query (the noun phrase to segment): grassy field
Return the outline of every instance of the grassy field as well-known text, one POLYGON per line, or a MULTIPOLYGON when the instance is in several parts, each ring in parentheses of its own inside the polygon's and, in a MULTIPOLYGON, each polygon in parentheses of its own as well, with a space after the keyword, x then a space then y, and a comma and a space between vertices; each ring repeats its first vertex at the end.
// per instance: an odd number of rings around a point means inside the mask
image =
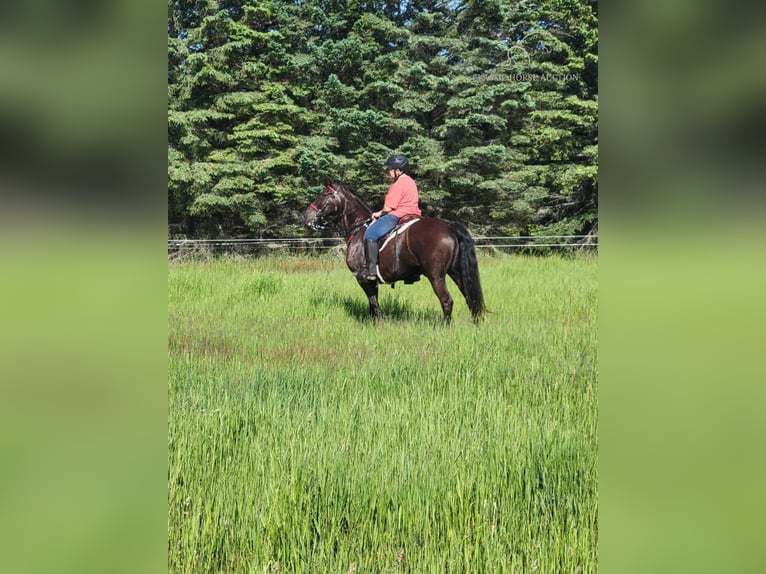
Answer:
POLYGON ((595 573, 597 533, 596 258, 479 256, 485 299, 491 313, 476 327, 455 284, 448 283, 456 303, 451 327, 442 327, 440 307, 425 278, 413 286, 381 287, 380 301, 387 320, 378 325, 366 319, 368 301, 339 258, 278 257, 171 264, 169 271, 169 568, 171 572, 453 573, 526 572, 595 573))

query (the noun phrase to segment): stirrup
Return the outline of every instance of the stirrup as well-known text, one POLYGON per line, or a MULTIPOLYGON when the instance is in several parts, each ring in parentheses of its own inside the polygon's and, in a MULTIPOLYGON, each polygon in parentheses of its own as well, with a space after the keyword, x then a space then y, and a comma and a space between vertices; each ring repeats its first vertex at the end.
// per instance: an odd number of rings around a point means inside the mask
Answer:
POLYGON ((376 275, 369 273, 366 268, 361 268, 356 274, 356 278, 360 280, 369 281, 375 281, 378 279, 376 275))
POLYGON ((360 280, 369 281, 377 281, 378 278, 375 272, 370 273, 365 267, 361 268, 356 274, 356 278, 360 280))

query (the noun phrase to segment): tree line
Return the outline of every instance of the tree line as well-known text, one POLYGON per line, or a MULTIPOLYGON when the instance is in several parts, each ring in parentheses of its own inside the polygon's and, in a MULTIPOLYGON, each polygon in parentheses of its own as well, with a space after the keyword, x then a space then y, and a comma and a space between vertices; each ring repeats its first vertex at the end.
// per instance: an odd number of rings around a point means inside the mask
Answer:
POLYGON ((382 162, 393 152, 407 154, 419 187, 424 214, 459 220, 477 233, 488 235, 582 234, 597 229, 598 101, 598 10, 596 0, 401 0, 397 2, 354 0, 168 0, 168 223, 170 236, 205 237, 271 237, 304 235, 301 214, 329 176, 354 186, 373 207, 379 207, 388 185, 382 170, 382 162))

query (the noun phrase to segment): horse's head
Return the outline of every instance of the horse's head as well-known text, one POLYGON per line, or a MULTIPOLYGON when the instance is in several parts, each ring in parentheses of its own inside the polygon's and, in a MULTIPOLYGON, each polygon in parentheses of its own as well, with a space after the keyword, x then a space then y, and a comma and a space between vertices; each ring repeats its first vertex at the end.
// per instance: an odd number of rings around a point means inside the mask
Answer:
POLYGON ((304 215, 304 224, 315 230, 325 229, 327 225, 327 219, 337 215, 342 211, 342 200, 339 193, 338 184, 334 183, 328 183, 323 190, 307 209, 304 215))

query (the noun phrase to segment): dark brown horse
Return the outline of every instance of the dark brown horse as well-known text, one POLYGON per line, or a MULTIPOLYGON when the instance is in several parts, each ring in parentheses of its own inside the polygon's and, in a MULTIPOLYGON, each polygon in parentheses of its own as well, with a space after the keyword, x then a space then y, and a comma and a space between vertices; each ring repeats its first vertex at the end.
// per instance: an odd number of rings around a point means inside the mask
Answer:
MULTIPOLYGON (((421 218, 386 244, 379 255, 379 277, 386 283, 393 284, 398 281, 412 284, 425 274, 441 304, 444 322, 449 323, 451 319, 453 300, 447 289, 446 276, 450 276, 462 293, 475 321, 480 318, 485 309, 474 243, 467 229, 459 223, 433 218, 421 218)), ((341 230, 346 238, 347 248, 346 261, 350 270, 355 274, 364 266, 363 235, 370 218, 372 211, 360 196, 350 188, 339 182, 330 182, 305 212, 304 223, 312 229, 324 229, 332 217, 339 217, 341 230)), ((359 283, 369 300, 370 315, 376 319, 383 317, 377 300, 378 282, 358 279, 359 283)))

